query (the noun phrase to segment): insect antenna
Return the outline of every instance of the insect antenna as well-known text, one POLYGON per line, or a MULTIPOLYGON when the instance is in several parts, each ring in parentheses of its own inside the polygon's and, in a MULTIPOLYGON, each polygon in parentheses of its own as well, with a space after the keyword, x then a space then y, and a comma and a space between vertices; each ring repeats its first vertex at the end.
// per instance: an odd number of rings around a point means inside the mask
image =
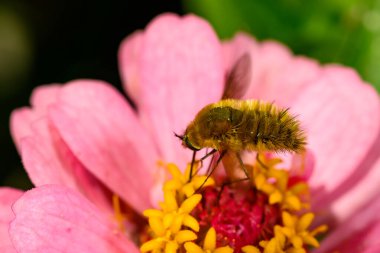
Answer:
POLYGON ((178 134, 174 132, 175 137, 180 138, 178 139, 183 140, 184 136, 182 135, 178 135, 178 134))

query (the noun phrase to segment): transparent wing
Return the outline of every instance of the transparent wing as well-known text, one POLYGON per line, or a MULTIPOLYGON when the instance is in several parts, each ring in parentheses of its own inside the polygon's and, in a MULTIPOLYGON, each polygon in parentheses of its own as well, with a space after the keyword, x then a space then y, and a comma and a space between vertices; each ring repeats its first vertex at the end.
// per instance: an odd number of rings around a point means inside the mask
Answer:
POLYGON ((231 70, 227 75, 226 80, 224 91, 222 99, 234 98, 232 99, 241 99, 245 93, 250 83, 251 79, 251 58, 249 53, 245 53, 238 59, 231 70))

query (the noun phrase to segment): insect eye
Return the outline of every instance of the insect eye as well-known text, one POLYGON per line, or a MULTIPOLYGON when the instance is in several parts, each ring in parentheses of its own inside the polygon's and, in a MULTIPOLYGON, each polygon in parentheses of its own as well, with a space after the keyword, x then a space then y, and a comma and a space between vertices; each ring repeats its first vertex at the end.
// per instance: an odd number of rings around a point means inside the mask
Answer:
POLYGON ((185 146, 194 151, 199 151, 200 149, 201 148, 194 147, 194 146, 190 141, 187 135, 186 134, 183 138, 183 142, 185 145, 185 146))

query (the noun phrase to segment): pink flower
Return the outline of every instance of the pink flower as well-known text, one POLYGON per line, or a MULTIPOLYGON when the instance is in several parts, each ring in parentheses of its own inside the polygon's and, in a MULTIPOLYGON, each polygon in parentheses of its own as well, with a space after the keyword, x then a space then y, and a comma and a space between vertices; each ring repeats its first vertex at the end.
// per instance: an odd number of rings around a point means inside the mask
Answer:
POLYGON ((22 195, 21 191, 14 189, 4 187, 0 189, 0 252, 9 253, 16 252, 8 235, 8 227, 11 220, 13 221, 14 215, 11 209, 11 205, 22 195))
POLYGON ((123 203, 140 213, 157 204, 157 193, 162 184, 157 161, 174 162, 182 168, 191 160, 191 152, 181 147, 173 132, 181 133, 202 107, 221 98, 225 76, 239 56, 248 52, 252 60, 252 80, 244 97, 272 101, 281 106, 288 107, 298 116, 308 134, 308 148, 314 157, 315 163, 309 182, 312 192, 313 212, 317 215, 316 224, 329 223, 329 233, 318 252, 330 252, 335 249, 345 252, 377 252, 380 248, 377 238, 380 234, 380 218, 377 214, 380 209, 380 161, 379 157, 380 103, 377 93, 351 69, 336 65, 321 66, 313 60, 293 56, 287 48, 275 42, 258 42, 244 34, 238 34, 233 40, 221 43, 208 23, 192 15, 181 18, 171 14, 164 14, 152 21, 145 30, 134 33, 122 43, 119 54, 120 70, 125 89, 136 105, 137 111, 130 106, 121 94, 105 82, 93 80, 78 80, 62 85, 47 85, 35 89, 31 98, 31 107, 18 109, 12 113, 11 122, 12 134, 26 170, 36 187, 22 195, 14 190, 4 189, 0 192, 0 236, 6 240, 0 241, 0 249, 4 248, 10 252, 138 252, 138 245, 134 245, 136 228, 131 222, 123 233, 113 218, 112 194, 119 195, 123 203), (9 207, 13 202, 14 218, 9 207))

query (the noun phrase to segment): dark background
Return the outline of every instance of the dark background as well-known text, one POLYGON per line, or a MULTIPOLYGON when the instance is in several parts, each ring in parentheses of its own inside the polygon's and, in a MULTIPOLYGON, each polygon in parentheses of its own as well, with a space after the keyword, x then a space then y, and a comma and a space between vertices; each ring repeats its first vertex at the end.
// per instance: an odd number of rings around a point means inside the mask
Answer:
POLYGON ((180 1, 132 1, 105 1, 65 0, 59 1, 28 0, 22 1, 0 1, 0 31, 3 27, 0 39, 13 38, 3 51, 3 58, 0 62, 0 68, 9 66, 9 70, 1 72, 0 108, 0 151, 1 157, 0 184, 26 189, 32 186, 28 179, 9 133, 9 114, 15 108, 28 105, 29 97, 34 87, 43 84, 56 83, 62 83, 79 78, 91 78, 105 80, 121 89, 121 84, 118 71, 117 53, 120 42, 129 34, 138 29, 143 29, 152 18, 163 12, 174 12, 182 15, 182 9, 180 1), (4 36, 4 29, 9 32, 4 36), (18 54, 14 52, 22 52, 18 54))

